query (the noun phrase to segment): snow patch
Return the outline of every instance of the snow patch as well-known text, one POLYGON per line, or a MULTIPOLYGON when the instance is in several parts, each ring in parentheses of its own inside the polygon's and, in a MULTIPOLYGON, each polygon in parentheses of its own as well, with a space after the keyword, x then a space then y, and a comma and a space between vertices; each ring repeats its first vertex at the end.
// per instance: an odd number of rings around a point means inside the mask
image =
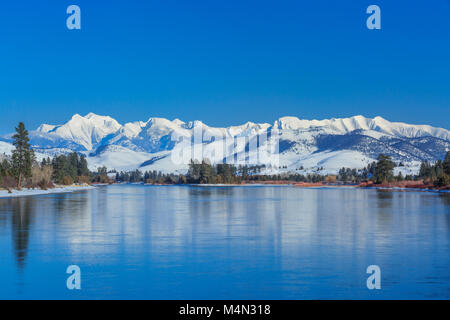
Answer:
POLYGON ((16 197, 29 196, 44 195, 48 194, 65 193, 80 191, 93 189, 96 187, 90 186, 69 186, 67 187, 59 187, 51 189, 46 190, 34 189, 22 189, 21 191, 15 190, 10 190, 13 192, 9 194, 7 190, 0 190, 0 198, 7 198, 16 197))

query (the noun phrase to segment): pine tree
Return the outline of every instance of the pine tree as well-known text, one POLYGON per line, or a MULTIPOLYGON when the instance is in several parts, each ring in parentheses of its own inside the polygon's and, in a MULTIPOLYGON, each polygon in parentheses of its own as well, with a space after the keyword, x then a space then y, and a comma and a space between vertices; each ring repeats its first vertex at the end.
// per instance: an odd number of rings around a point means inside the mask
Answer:
POLYGON ((428 162, 422 161, 421 164, 419 172, 419 176, 423 178, 426 178, 430 176, 431 174, 431 166, 428 162))
POLYGON ((450 151, 447 151, 443 164, 444 173, 448 175, 450 175, 450 151))
POLYGON ((4 160, 0 163, 0 183, 2 183, 3 177, 5 177, 9 175, 10 173, 10 164, 6 159, 2 159, 4 160))
POLYGON ((78 172, 79 162, 79 158, 77 153, 76 152, 72 152, 74 153, 69 154, 67 158, 68 158, 66 172, 67 170, 67 173, 74 181, 77 180, 77 176, 79 176, 78 172))
POLYGON ((77 170, 78 174, 78 176, 90 176, 91 174, 90 170, 88 168, 88 164, 86 159, 85 156, 81 155, 79 158, 78 166, 77 170))
POLYGON ((379 183, 390 180, 393 176, 393 170, 396 164, 392 161, 391 157, 381 154, 378 157, 378 162, 376 163, 376 167, 375 169, 377 181, 379 183))
POLYGON ((28 131, 25 128, 24 124, 20 122, 13 137, 15 149, 12 153, 12 162, 13 170, 17 180, 19 190, 21 187, 21 185, 24 178, 28 178, 32 176, 31 170, 34 159, 34 153, 29 143, 28 131))
POLYGON ((201 164, 200 167, 200 183, 203 184, 211 183, 212 178, 214 175, 213 169, 210 163, 209 162, 204 160, 201 164))

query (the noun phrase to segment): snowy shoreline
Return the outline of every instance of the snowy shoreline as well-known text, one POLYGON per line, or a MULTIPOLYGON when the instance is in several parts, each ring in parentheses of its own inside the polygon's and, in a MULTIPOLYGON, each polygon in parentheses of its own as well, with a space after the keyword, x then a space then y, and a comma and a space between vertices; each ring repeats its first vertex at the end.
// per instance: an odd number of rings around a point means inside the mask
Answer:
POLYGON ((5 198, 19 197, 28 196, 32 196, 52 194, 63 193, 67 193, 86 190, 94 189, 94 186, 68 186, 66 187, 56 187, 52 189, 45 190, 37 189, 25 189, 25 188, 20 191, 16 190, 11 190, 12 194, 7 192, 9 191, 0 189, 0 199, 5 198))
POLYGON ((393 191, 422 192, 442 193, 450 193, 450 190, 443 190, 432 188, 422 188, 394 187, 375 187, 371 186, 373 187, 360 187, 363 189, 372 189, 389 191, 393 191))
MULTIPOLYGON (((45 190, 35 189, 22 189, 21 191, 13 190, 11 194, 6 190, 0 189, 0 199, 12 198, 30 196, 34 196, 63 193, 69 193, 79 191, 90 190, 103 185, 98 184, 94 186, 76 186, 56 187, 52 189, 45 190)), ((311 189, 331 189, 335 188, 356 189, 361 188, 357 186, 322 186, 306 187, 296 186, 292 184, 239 184, 187 184, 185 185, 166 185, 169 186, 177 186, 200 187, 291 187, 311 189)), ((450 193, 450 190, 422 189, 417 188, 381 187, 368 187, 360 189, 369 189, 391 191, 401 191, 442 193, 450 193)), ((152 186, 152 184, 145 184, 141 183, 140 185, 147 186, 152 186)))

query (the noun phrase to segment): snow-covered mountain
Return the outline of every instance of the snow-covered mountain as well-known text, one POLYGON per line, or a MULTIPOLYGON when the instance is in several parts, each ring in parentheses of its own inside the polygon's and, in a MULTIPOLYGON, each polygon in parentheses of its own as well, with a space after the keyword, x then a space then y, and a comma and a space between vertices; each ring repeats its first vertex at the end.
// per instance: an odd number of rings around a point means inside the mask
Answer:
MULTIPOLYGON (((447 150, 450 150, 450 131, 425 125, 413 125, 388 121, 380 117, 370 118, 359 116, 339 119, 317 120, 305 120, 294 117, 284 117, 277 120, 272 124, 260 124, 249 122, 243 125, 224 128, 216 128, 208 126, 200 121, 186 122, 176 119, 172 121, 161 118, 151 118, 146 121, 138 121, 122 125, 113 118, 90 113, 84 117, 76 114, 66 123, 62 125, 43 124, 36 130, 30 132, 31 143, 38 155, 49 155, 64 154, 75 151, 86 155, 91 168, 104 165, 111 169, 128 170, 139 168, 143 170, 160 170, 166 172, 184 172, 187 168, 187 163, 173 163, 173 153, 183 151, 183 141, 194 141, 199 132, 202 138, 201 146, 213 163, 227 158, 251 159, 251 145, 263 149, 264 143, 253 141, 264 135, 273 140, 276 134, 279 139, 279 164, 276 169, 305 173, 320 170, 324 172, 335 172, 343 167, 360 168, 375 160, 380 153, 391 155, 396 162, 403 162, 406 170, 416 170, 421 160, 434 161, 443 158, 447 150), (236 138, 242 138, 245 143, 238 144, 236 138), (223 149, 223 153, 216 154, 218 149, 223 149)), ((11 134, 0 138, 0 153, 11 153, 11 134)))

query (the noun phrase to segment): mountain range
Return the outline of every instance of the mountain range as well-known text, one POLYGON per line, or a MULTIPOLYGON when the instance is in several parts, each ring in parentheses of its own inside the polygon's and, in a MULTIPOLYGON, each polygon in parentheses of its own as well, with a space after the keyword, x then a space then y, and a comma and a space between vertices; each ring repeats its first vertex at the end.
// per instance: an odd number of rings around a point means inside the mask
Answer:
MULTIPOLYGON (((435 161, 444 158, 446 151, 450 149, 450 131, 426 125, 413 125, 385 120, 381 117, 369 118, 358 116, 347 118, 320 120, 305 120, 294 117, 283 117, 277 120, 273 124, 248 122, 242 125, 223 128, 210 127, 200 121, 184 122, 177 119, 172 121, 162 118, 152 118, 148 120, 121 124, 113 118, 90 113, 85 116, 76 114, 67 123, 60 125, 41 124, 36 130, 30 132, 31 145, 39 158, 69 153, 74 151, 86 156, 91 169, 105 165, 108 169, 125 170, 159 170, 165 172, 185 172, 188 164, 175 164, 169 156, 179 142, 172 136, 191 138, 195 129, 200 127, 206 136, 239 137, 252 137, 264 134, 270 135, 276 131, 279 135, 279 165, 282 171, 305 173, 320 171, 324 173, 336 173, 341 167, 361 168, 374 161, 380 153, 391 156, 396 163, 404 163, 402 170, 406 173, 415 173, 421 161, 435 161)), ((10 154, 12 148, 12 134, 0 136, 0 154, 10 154)), ((207 148, 218 142, 213 139, 202 143, 207 148)))

